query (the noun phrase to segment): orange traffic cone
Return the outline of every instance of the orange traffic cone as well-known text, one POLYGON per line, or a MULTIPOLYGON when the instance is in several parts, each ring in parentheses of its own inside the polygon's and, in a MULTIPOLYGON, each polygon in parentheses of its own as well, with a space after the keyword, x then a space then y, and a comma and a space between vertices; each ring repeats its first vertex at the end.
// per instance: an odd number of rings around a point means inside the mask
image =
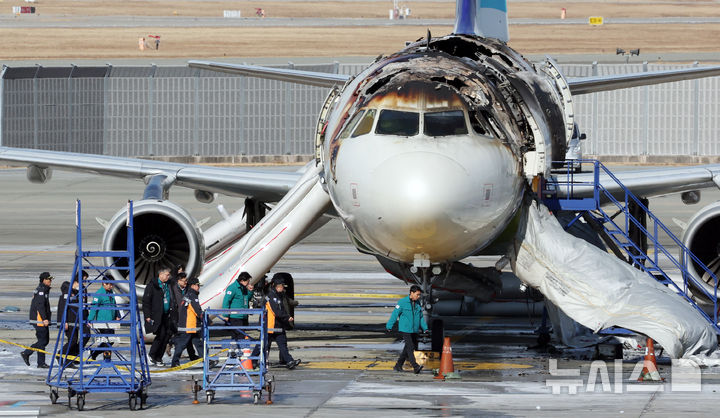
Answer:
POLYGON ((252 350, 249 348, 243 348, 242 351, 241 365, 243 369, 248 370, 252 370, 253 368, 252 361, 249 357, 251 356, 252 350))
POLYGON ((646 351, 644 359, 643 369, 639 378, 638 377, 638 381, 662 381, 665 380, 661 377, 657 368, 657 364, 654 349, 654 344, 652 339, 648 337, 647 342, 646 351))
POLYGON ((445 376, 449 373, 453 373, 454 369, 450 339, 450 337, 445 337, 441 356, 440 367, 438 373, 435 377, 435 379, 445 379, 445 376))

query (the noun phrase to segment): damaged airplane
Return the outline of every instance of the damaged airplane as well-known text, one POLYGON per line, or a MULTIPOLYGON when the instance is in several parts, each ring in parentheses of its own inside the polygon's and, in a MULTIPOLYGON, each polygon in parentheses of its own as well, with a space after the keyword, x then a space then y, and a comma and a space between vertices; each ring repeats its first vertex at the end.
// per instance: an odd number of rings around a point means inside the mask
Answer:
MULTIPOLYGON (((400 279, 424 286, 426 313, 431 314, 438 290, 466 293, 481 301, 490 301, 501 292, 500 263, 496 269, 483 270, 461 262, 465 257, 481 254, 508 255, 519 277, 540 291, 568 315, 594 331, 612 325, 623 326, 656 338, 676 357, 711 351, 717 346, 714 333, 701 318, 685 312, 682 323, 631 322, 629 312, 596 305, 589 321, 587 308, 565 297, 569 292, 579 297, 633 284, 638 291, 673 297, 649 279, 618 277, 618 283, 603 285, 604 273, 590 269, 580 273, 554 269, 555 282, 591 274, 596 287, 581 287, 578 281, 562 285, 575 287, 564 294, 552 291, 539 267, 545 255, 530 250, 527 234, 536 206, 525 202, 536 192, 531 186, 540 178, 551 178, 554 163, 563 160, 575 126, 572 95, 720 75, 720 67, 713 67, 567 80, 551 58, 535 65, 507 45, 507 15, 505 1, 458 0, 455 31, 448 36, 422 38, 396 53, 381 57, 354 77, 331 74, 209 62, 191 61, 192 67, 327 87, 331 90, 318 118, 315 158, 299 173, 271 173, 247 169, 207 167, 123 158, 1 147, 0 162, 27 165, 30 181, 48 181, 52 169, 82 171, 145 180, 146 194, 135 206, 137 279, 146 283, 161 267, 183 262, 191 274, 198 274, 203 285, 202 306, 217 309, 225 289, 242 270, 261 278, 292 245, 332 218, 340 220, 357 250, 374 255, 385 268, 400 279), (246 197, 246 214, 238 213, 203 232, 189 213, 167 200, 169 188, 176 185, 195 189, 198 200, 211 202, 214 193, 246 197), (262 217, 265 203, 277 203, 262 217)), ((622 174, 633 178, 628 187, 648 196, 713 187, 720 165, 665 169, 663 174, 686 173, 693 180, 668 186, 663 179, 635 171, 622 174)), ((102 243, 106 250, 123 241, 124 226, 122 209, 109 223, 102 243)), ((670 311, 686 311, 680 298, 670 311)), ((582 241, 565 234, 572 249, 582 241)), ((599 250, 592 253, 601 260, 613 257, 599 250)), ((434 326, 434 341, 441 339, 442 328, 434 326)), ((610 296, 595 304, 617 303, 610 296)), ((561 229, 554 239, 566 240, 561 229)), ((538 239, 535 248, 547 244, 538 239)))

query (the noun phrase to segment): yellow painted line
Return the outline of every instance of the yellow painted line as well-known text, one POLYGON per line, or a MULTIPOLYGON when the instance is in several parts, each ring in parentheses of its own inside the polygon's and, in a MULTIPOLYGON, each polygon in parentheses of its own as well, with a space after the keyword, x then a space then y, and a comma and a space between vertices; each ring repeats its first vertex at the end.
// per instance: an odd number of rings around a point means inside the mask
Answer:
MULTIPOLYGON (((185 369, 195 365, 204 361, 203 357, 198 359, 188 362, 176 367, 170 368, 149 370, 149 373, 166 373, 185 369)), ((44 353, 53 357, 54 353, 16 343, 11 341, 0 339, 0 343, 2 343, 15 346, 29 350, 44 353)), ((79 357, 68 355, 57 354, 56 356, 60 358, 64 357, 70 360, 79 360, 79 357)), ((228 350, 229 349, 223 349, 209 356, 214 357, 228 350)), ((96 360, 86 359, 85 363, 99 363, 103 360, 96 360)), ((121 369, 128 371, 128 368, 124 366, 116 366, 121 369)))
MULTIPOLYGON (((301 368, 316 369, 353 370, 392 370, 396 362, 394 361, 374 361, 369 360, 365 361, 312 361, 302 364, 301 368)), ((525 369, 532 368, 533 365, 508 363, 499 363, 481 362, 479 363, 467 361, 455 361, 453 367, 457 370, 496 370, 519 369, 525 369)))
POLYGON ((395 299, 403 297, 407 295, 399 294, 373 294, 351 293, 303 293, 301 294, 295 294, 296 297, 300 296, 303 297, 328 297, 351 298, 370 298, 391 299, 395 299))

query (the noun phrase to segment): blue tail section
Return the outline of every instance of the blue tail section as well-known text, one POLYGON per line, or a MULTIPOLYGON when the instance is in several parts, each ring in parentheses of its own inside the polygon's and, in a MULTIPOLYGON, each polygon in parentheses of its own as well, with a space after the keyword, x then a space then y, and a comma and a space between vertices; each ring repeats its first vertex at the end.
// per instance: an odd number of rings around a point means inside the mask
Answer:
POLYGON ((476 0, 457 0, 456 5, 456 19, 454 31, 455 34, 460 34, 479 35, 480 33, 477 23, 476 16, 477 15, 476 8, 476 0))
POLYGON ((456 21, 454 31, 455 34, 468 34, 496 38, 506 42, 509 40, 509 36, 507 16, 507 5, 506 0, 457 0, 456 5, 456 21))

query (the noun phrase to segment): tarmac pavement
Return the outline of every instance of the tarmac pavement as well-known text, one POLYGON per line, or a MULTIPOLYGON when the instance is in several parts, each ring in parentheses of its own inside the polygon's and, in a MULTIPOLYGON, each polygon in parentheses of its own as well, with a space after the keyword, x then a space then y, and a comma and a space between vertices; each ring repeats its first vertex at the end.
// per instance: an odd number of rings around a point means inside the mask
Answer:
MULTIPOLYGON (((387 274, 372 257, 358 253, 348 242, 341 227, 333 222, 290 250, 271 272, 286 271, 293 273, 300 304, 296 314, 297 330, 289 332, 290 353, 304 361, 297 369, 271 368, 276 384, 272 405, 253 405, 249 393, 218 392, 213 403, 192 404, 192 379, 203 375, 200 367, 167 373, 153 367, 147 409, 132 413, 141 416, 250 416, 276 414, 287 416, 554 416, 652 416, 709 415, 714 410, 720 385, 720 369, 702 369, 700 384, 683 393, 678 390, 679 374, 671 372, 669 359, 661 357, 660 372, 666 382, 640 385, 630 378, 643 353, 636 347, 626 349, 624 362, 591 363, 588 350, 569 350, 560 346, 547 350, 533 349, 538 317, 447 317, 447 334, 453 338, 452 354, 460 380, 435 380, 430 369, 418 375, 391 371, 402 344, 383 329, 396 299, 407 293, 407 285, 387 274)), ((0 312, 0 339, 23 345, 34 342, 34 333, 27 321, 29 301, 39 273, 48 270, 57 278, 51 297, 55 307, 60 283, 70 274, 74 259, 74 222, 75 198, 83 200, 83 238, 88 248, 99 248, 103 229, 93 218, 108 219, 131 198, 141 198, 143 183, 82 174, 55 172, 48 185, 28 184, 23 169, 0 170, 0 188, 4 196, 0 211, 0 309, 19 307, 20 312, 0 312)), ((0 416, 28 413, 63 416, 128 416, 127 394, 88 393, 84 413, 67 407, 67 396, 61 390, 59 404, 51 405, 45 380, 47 371, 25 366, 20 357, 21 347, 0 343, 0 416)), ((655 199, 650 204, 674 230, 680 230, 669 218, 684 219, 718 197, 718 192, 705 193, 700 205, 684 206, 676 195, 655 199)), ((197 219, 212 218, 206 226, 221 219, 213 206, 196 202, 190 190, 174 187, 170 199, 189 210, 197 219)), ((215 203, 223 203, 230 211, 242 208, 241 200, 221 197, 215 203)), ((493 263, 495 259, 478 257, 472 263, 493 263)), ((52 350, 56 334, 53 327, 48 350, 52 350)), ((277 361, 277 350, 272 350, 270 361, 277 361)))

